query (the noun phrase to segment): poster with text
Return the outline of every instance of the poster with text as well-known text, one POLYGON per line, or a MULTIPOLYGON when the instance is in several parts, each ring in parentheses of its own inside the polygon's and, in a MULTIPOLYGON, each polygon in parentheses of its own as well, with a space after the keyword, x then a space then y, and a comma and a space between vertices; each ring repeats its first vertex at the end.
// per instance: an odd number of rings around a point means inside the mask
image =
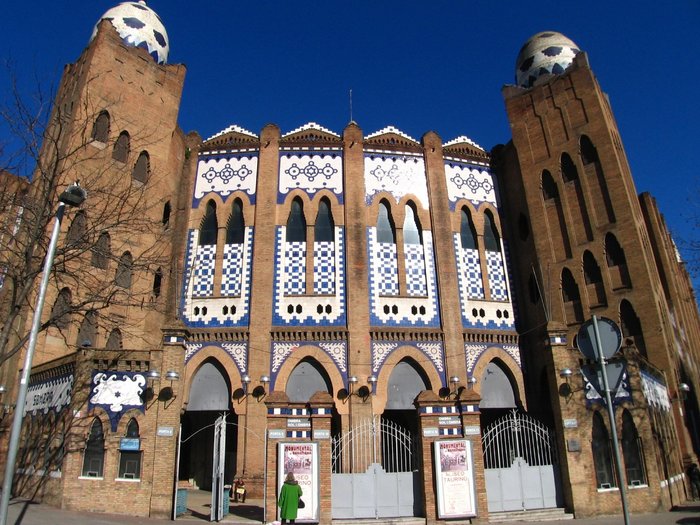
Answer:
POLYGON ((438 511, 438 518, 443 519, 469 517, 476 516, 475 489, 473 466, 472 447, 471 442, 467 440, 446 440, 434 442, 435 474, 437 489, 438 511))
POLYGON ((302 499, 306 507, 298 510, 297 522, 319 522, 319 477, 318 444, 307 442, 303 443, 278 443, 278 474, 277 493, 278 497, 286 476, 289 472, 293 473, 296 480, 303 491, 302 499))

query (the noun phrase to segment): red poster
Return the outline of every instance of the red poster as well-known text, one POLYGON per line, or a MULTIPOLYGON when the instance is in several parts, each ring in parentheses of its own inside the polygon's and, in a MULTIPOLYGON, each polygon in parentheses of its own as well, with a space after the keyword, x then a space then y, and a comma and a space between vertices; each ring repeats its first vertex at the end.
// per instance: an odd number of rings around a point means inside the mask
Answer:
POLYGON ((471 441, 466 440, 434 441, 435 463, 435 476, 437 484, 438 514, 439 519, 451 518, 476 516, 474 477, 471 441))

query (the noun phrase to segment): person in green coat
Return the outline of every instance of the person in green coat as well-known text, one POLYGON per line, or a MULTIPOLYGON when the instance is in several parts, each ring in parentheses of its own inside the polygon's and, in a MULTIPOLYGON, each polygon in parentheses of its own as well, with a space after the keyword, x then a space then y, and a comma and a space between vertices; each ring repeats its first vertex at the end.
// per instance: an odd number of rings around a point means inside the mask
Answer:
POLYGON ((280 508, 280 515, 282 524, 291 523, 289 524, 294 524, 297 517, 299 500, 302 495, 302 490, 295 478, 293 473, 289 472, 281 489, 278 501, 278 505, 280 508))

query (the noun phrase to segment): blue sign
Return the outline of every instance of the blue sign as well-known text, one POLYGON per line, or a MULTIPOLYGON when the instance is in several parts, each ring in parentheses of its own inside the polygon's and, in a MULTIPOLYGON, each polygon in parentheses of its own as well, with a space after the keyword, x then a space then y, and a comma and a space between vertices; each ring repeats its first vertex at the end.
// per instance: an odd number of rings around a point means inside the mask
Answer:
POLYGON ((120 451, 140 451, 140 438, 120 438, 120 451))

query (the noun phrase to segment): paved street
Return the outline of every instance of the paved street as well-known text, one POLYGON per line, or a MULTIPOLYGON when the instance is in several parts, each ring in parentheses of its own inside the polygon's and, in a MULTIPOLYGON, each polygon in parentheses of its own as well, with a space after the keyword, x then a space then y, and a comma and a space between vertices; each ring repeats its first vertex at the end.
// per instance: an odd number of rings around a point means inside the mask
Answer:
MULTIPOLYGON (((167 522, 163 520, 144 518, 132 518, 121 516, 68 511, 58 509, 45 505, 13 500, 10 506, 8 525, 153 525, 167 522)), ((676 511, 651 514, 632 515, 630 519, 631 525, 700 525, 700 503, 694 505, 689 503, 676 511)), ((550 521, 545 523, 553 525, 619 525, 624 523, 621 515, 615 517, 593 518, 564 521, 550 521)), ((261 522, 244 517, 245 509, 241 508, 243 516, 230 515, 221 523, 241 525, 250 525, 261 522)), ((180 523, 192 524, 196 523, 203 524, 209 520, 188 516, 177 520, 180 523)), ((252 501, 244 507, 255 506, 258 502, 252 501)))

